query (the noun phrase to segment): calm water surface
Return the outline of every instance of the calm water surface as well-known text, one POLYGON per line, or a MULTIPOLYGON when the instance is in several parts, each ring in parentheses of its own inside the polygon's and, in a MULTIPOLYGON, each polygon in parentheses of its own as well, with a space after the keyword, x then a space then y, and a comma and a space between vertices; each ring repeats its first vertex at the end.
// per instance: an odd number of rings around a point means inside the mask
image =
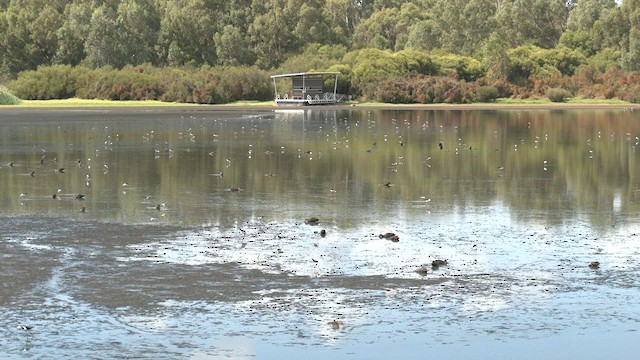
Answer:
POLYGON ((638 111, 407 111, 313 110, 215 111, 180 109, 156 110, 0 110, 0 358, 124 358, 265 359, 278 358, 421 359, 426 356, 473 359, 635 357, 640 321, 640 119, 638 111), (400 239, 395 243, 378 235, 393 231, 400 239), (432 270, 434 259, 448 259, 448 265, 432 270), (593 260, 601 264, 596 270, 588 266, 593 260), (305 222, 315 216, 318 224, 305 222))

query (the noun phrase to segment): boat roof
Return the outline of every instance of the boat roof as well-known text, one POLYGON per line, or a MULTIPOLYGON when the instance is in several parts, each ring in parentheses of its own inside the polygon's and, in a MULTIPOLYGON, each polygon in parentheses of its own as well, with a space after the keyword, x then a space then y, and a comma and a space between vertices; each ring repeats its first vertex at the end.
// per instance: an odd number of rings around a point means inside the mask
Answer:
POLYGON ((270 76, 270 78, 275 78, 294 77, 302 77, 312 75, 337 75, 341 73, 339 72, 301 72, 299 73, 279 74, 270 76))

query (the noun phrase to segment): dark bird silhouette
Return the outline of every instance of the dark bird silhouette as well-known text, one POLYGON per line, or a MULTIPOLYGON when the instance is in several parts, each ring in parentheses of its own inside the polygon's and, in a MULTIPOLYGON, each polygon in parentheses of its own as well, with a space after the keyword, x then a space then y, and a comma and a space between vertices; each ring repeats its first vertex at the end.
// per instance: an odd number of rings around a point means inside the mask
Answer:
POLYGON ((436 270, 437 269, 441 266, 445 266, 448 265, 448 261, 446 260, 437 259, 432 261, 432 269, 436 270))
POLYGON ((394 233, 388 232, 389 233, 381 234, 380 233, 379 238, 383 238, 389 240, 393 242, 398 242, 399 240, 399 236, 394 233))
POLYGON ((76 194, 74 198, 78 200, 84 200, 85 196, 84 194, 76 194))
POLYGON ((444 148, 444 144, 441 142, 440 141, 439 145, 438 145, 441 150, 444 148))

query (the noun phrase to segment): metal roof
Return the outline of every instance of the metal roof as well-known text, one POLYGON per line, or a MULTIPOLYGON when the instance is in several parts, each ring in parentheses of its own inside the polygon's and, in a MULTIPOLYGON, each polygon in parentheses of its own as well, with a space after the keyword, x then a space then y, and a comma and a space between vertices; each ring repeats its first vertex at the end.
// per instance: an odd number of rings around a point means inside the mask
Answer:
POLYGON ((302 72, 300 73, 295 73, 285 74, 273 75, 269 77, 272 78, 277 78, 292 77, 296 77, 312 75, 337 75, 341 73, 339 72, 302 72))

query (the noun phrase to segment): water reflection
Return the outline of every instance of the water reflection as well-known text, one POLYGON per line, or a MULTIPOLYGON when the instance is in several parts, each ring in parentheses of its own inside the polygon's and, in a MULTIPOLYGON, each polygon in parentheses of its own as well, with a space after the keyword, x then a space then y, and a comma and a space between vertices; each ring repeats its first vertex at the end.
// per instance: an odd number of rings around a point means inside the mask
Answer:
MULTIPOLYGON (((0 132, 0 252, 3 266, 0 272, 0 355, 44 357, 135 357, 144 354, 154 358, 257 357, 298 357, 302 351, 307 358, 417 358, 434 347, 457 358, 472 358, 490 346, 506 358, 523 355, 518 346, 533 347, 556 340, 555 353, 576 359, 578 352, 562 353, 578 331, 586 354, 611 350, 607 339, 594 341, 582 333, 593 328, 625 339, 638 330, 638 257, 640 253, 638 214, 638 123, 636 113, 621 111, 376 111, 346 110, 102 112, 83 111, 26 112, 3 117, 0 132), (437 269, 429 267, 433 259, 449 259, 448 265, 437 269), (399 235, 398 243, 378 237, 387 231, 399 235), (589 261, 602 262, 598 270, 588 268, 589 261), (33 327, 27 333, 18 327, 22 323, 33 327), (415 272, 427 266, 427 275, 415 272), (318 216, 318 223, 304 221, 318 216)), ((634 341, 613 350, 628 356, 634 341)))
POLYGON ((637 113, 630 111, 401 111, 323 110, 280 110, 260 112, 207 112, 123 115, 114 119, 107 115, 87 112, 59 114, 55 119, 4 120, 0 138, 0 197, 3 214, 44 214, 138 222, 159 221, 174 224, 236 223, 278 210, 278 217, 299 218, 312 215, 328 217, 340 226, 356 226, 371 211, 385 218, 402 212, 419 216, 426 211, 440 213, 463 212, 470 207, 483 207, 498 203, 507 208, 513 217, 525 220, 535 218, 553 225, 578 216, 604 228, 631 220, 639 213, 640 187, 637 149, 640 133, 637 113), (85 195, 82 202, 75 195, 85 195))

